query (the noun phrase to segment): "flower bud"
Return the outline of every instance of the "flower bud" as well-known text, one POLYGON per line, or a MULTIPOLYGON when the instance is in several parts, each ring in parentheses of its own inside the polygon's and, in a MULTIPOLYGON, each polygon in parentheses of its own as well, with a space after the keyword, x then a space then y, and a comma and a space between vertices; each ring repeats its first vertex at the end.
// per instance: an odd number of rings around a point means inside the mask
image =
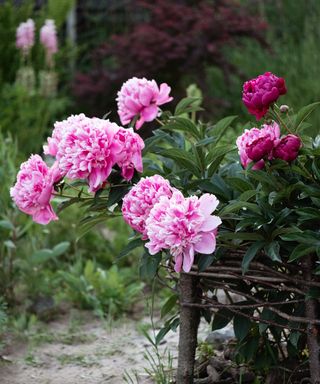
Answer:
POLYGON ((285 161, 290 162, 296 159, 298 155, 299 150, 301 146, 301 142, 300 138, 294 135, 290 134, 281 139, 278 143, 273 150, 273 157, 281 159, 285 161))
POLYGON ((283 113, 287 113, 289 110, 289 106, 287 105, 281 105, 280 108, 280 112, 283 113))

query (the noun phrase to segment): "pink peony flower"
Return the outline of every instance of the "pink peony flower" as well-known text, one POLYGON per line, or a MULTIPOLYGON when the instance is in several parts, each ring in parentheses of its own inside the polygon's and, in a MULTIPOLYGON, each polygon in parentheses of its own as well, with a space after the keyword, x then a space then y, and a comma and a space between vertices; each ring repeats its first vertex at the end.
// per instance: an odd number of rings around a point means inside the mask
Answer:
POLYGON ((73 116, 55 127, 57 131, 55 136, 49 144, 52 150, 48 149, 51 153, 55 152, 57 144, 56 156, 61 173, 66 175, 69 179, 88 179, 89 187, 89 191, 94 192, 100 189, 110 174, 113 166, 117 159, 116 155, 121 149, 118 143, 113 140, 120 127, 111 121, 95 118, 89 118, 83 115, 78 116, 73 116))
POLYGON ((280 95, 284 95, 287 92, 284 78, 279 78, 270 72, 266 72, 266 73, 244 83, 243 88, 242 100, 251 115, 255 115, 257 120, 260 120, 267 112, 271 104, 272 104, 278 99, 280 95))
POLYGON ((139 116, 135 126, 136 129, 140 129, 144 122, 149 122, 154 120, 159 114, 159 106, 171 101, 173 99, 169 95, 171 88, 165 83, 161 83, 160 88, 154 80, 148 80, 144 78, 137 78, 135 77, 125 82, 118 93, 117 101, 118 105, 118 113, 122 124, 125 125, 129 124, 134 117, 139 116))
POLYGON ((46 50, 47 59, 49 66, 52 62, 52 57, 58 50, 58 44, 56 28, 54 20, 46 19, 45 24, 41 27, 40 34, 40 41, 45 48, 46 50))
POLYGON ((298 155, 299 150, 301 146, 301 139, 293 134, 289 134, 285 136, 280 140, 279 140, 277 144, 273 150, 273 157, 281 159, 285 161, 290 162, 296 159, 298 155))
POLYGON ((146 219, 148 218, 150 211, 159 200, 161 196, 171 197, 173 189, 168 181, 159 175, 154 175, 154 176, 143 178, 135 185, 123 199, 122 212, 125 221, 135 230, 143 234, 142 238, 147 240, 146 231, 146 219))
POLYGON ((214 252, 216 247, 216 238, 217 228, 222 223, 219 217, 212 215, 219 203, 216 197, 210 194, 205 194, 199 198, 195 196, 185 198, 180 191, 176 190, 172 196, 162 196, 157 204, 154 205, 146 221, 147 234, 149 241, 146 245, 151 255, 155 254, 164 249, 169 249, 171 254, 175 259, 175 271, 180 272, 182 267, 185 272, 189 272, 193 264, 195 252, 206 254, 210 254, 214 252))
POLYGON ((120 128, 114 137, 114 141, 119 144, 120 151, 117 155, 117 165, 121 168, 122 172, 122 176, 127 180, 131 180, 133 176, 134 172, 134 168, 139 172, 143 172, 142 151, 144 147, 144 142, 141 137, 130 128, 128 129, 120 128))
POLYGON ((43 146, 44 154, 56 157, 58 151, 58 147, 61 141, 63 136, 70 130, 74 129, 78 126, 80 126, 83 124, 88 123, 88 119, 84 114, 72 115, 65 120, 54 123, 54 128, 52 133, 52 137, 47 138, 47 144, 43 146))
POLYGON ((252 169, 261 169, 264 167, 264 163, 263 158, 267 157, 271 159, 272 155, 272 150, 275 144, 280 136, 280 126, 274 122, 269 125, 262 125, 261 129, 255 128, 250 129, 245 131, 242 135, 237 138, 236 145, 237 143, 241 163, 245 169, 252 161, 256 162, 252 169))
POLYGON ((34 44, 35 36, 35 25, 33 20, 32 19, 28 19, 27 21, 20 24, 16 31, 16 47, 22 50, 23 54, 27 55, 34 44))
POLYGON ((24 162, 21 166, 17 176, 16 184, 10 189, 10 195, 20 210, 27 214, 31 215, 33 220, 34 221, 40 224, 47 224, 53 220, 58 220, 58 218, 54 212, 50 204, 53 194, 54 175, 50 168, 45 163, 39 155, 31 155, 28 161, 24 162))

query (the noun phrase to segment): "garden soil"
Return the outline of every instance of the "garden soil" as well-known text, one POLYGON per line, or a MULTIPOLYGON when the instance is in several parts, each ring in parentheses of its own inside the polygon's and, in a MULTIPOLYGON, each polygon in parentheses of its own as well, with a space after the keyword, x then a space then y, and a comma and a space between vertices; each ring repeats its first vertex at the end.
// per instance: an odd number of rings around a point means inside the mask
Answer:
MULTIPOLYGON (((94 318, 89 314, 77 311, 67 315, 61 316, 56 320, 48 324, 44 330, 39 331, 33 335, 28 337, 28 342, 14 341, 8 349, 0 364, 0 384, 120 384, 126 382, 123 375, 126 370, 133 379, 135 384, 134 371, 139 379, 139 384, 148 384, 153 382, 145 372, 143 368, 150 368, 144 356, 147 349, 152 352, 150 344, 140 330, 138 326, 150 327, 150 319, 146 318, 141 321, 124 320, 111 324, 94 318)), ((170 331, 160 348, 163 354, 165 349, 170 350, 173 357, 173 367, 177 365, 177 356, 178 334, 170 331)), ((208 326, 203 324, 200 332, 203 336, 202 341, 208 332, 208 326)))

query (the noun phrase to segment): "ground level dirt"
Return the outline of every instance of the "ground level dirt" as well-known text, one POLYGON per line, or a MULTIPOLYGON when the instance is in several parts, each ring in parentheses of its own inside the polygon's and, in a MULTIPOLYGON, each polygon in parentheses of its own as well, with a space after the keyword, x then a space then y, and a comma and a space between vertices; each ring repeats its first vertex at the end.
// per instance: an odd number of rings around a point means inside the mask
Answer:
MULTIPOLYGON (((153 382, 144 371, 148 364, 144 357, 146 350, 152 351, 150 344, 139 330, 140 326, 150 327, 150 319, 144 319, 139 322, 127 319, 112 324, 99 320, 86 313, 77 311, 61 317, 47 326, 42 330, 30 335, 27 342, 14 342, 7 350, 5 360, 0 363, 0 384, 118 384, 125 383, 123 376, 126 370, 133 378, 136 371, 140 384, 148 384, 153 382)), ((173 366, 176 366, 177 356, 178 334, 171 331, 166 338, 166 342, 161 347, 162 352, 166 349, 170 350, 173 357, 173 366)), ((207 330, 201 332, 206 334, 207 330)))

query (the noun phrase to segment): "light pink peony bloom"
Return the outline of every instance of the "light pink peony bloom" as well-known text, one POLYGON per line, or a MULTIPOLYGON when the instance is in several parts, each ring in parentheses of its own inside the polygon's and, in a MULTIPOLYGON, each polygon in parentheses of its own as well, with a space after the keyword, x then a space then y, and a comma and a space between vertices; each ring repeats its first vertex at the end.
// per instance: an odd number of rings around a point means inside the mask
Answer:
POLYGON ((21 164, 20 171, 18 172, 16 184, 10 189, 10 195, 20 210, 27 214, 31 215, 33 220, 34 221, 40 224, 48 224, 50 221, 58 219, 51 206, 50 201, 52 199, 54 190, 53 187, 55 177, 53 172, 46 164, 39 155, 31 155, 28 161, 21 164))
POLYGON ((146 231, 146 219, 148 218, 150 211, 159 200, 161 196, 171 197, 173 189, 168 181, 159 175, 154 175, 154 176, 143 178, 135 185, 123 199, 122 212, 125 221, 135 230, 143 234, 142 238, 147 240, 146 231))
POLYGON ((134 117, 139 116, 135 126, 136 129, 140 129, 144 122, 149 122, 154 120, 159 114, 159 106, 171 101, 173 98, 169 96, 171 89, 166 83, 161 83, 160 88, 154 80, 148 80, 144 78, 137 78, 135 77, 125 82, 118 93, 117 101, 118 105, 118 113, 122 124, 125 125, 129 124, 134 117))
POLYGON ((253 167, 253 169, 262 169, 264 165, 264 158, 268 157, 270 160, 272 157, 272 150, 278 140, 280 136, 280 126, 274 122, 270 125, 264 124, 260 129, 254 128, 245 131, 242 135, 237 138, 236 145, 237 143, 241 163, 245 169, 253 160, 257 163, 253 167))
POLYGON ((185 198, 180 191, 176 190, 172 196, 162 196, 157 204, 154 205, 146 221, 147 235, 150 241, 146 245, 151 255, 155 254, 164 249, 169 249, 171 254, 175 259, 175 271, 180 272, 182 267, 185 272, 189 272, 194 261, 194 256, 195 252, 206 254, 210 254, 214 252, 216 247, 216 240, 217 228, 222 223, 219 217, 212 215, 219 203, 216 197, 210 194, 205 194, 199 198, 195 196, 185 198))
POLYGON ((44 154, 56 157, 58 151, 58 147, 61 141, 63 136, 70 130, 74 129, 79 126, 80 127, 84 124, 88 123, 88 119, 83 113, 78 115, 72 115, 65 120, 61 121, 55 122, 53 131, 52 136, 47 139, 47 144, 43 145, 44 154))
POLYGON ((35 36, 35 25, 33 20, 32 19, 28 19, 27 21, 20 24, 16 31, 16 47, 22 50, 23 54, 27 55, 34 44, 35 36))
POLYGON ((141 137, 130 128, 128 129, 120 128, 114 137, 114 141, 119 144, 120 151, 117 155, 117 165, 121 168, 122 172, 122 176, 127 180, 131 180, 134 174, 134 168, 139 172, 143 172, 142 151, 144 147, 144 142, 141 137))
POLYGON ((117 159, 116 155, 121 149, 118 143, 113 140, 120 127, 111 121, 95 118, 89 118, 83 115, 73 116, 60 124, 56 126, 57 130, 56 134, 51 143, 52 150, 47 150, 54 154, 57 145, 56 159, 58 160, 58 165, 62 174, 71 179, 88 179, 89 187, 89 191, 94 192, 100 189, 110 174, 113 166, 117 159))
POLYGON ((45 48, 46 50, 47 59, 49 66, 52 62, 52 57, 58 50, 58 42, 56 28, 54 20, 46 19, 45 24, 41 27, 40 34, 40 41, 45 48))
POLYGON ((277 144, 273 150, 273 156, 274 158, 278 158, 288 162, 294 161, 297 158, 299 150, 301 146, 301 139, 293 134, 290 134, 285 136, 279 140, 277 144))

